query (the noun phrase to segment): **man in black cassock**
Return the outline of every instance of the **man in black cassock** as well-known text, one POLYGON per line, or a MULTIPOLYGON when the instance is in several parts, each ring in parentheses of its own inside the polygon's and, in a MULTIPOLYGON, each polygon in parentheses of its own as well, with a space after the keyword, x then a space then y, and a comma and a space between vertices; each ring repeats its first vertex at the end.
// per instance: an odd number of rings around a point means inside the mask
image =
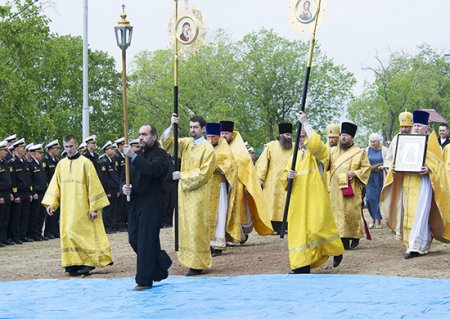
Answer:
POLYGON ((128 212, 128 226, 129 242, 137 256, 137 272, 135 277, 137 285, 133 290, 138 291, 150 289, 154 281, 159 281, 168 277, 168 270, 172 263, 167 253, 160 248, 159 231, 164 212, 164 186, 166 177, 170 169, 169 155, 160 146, 157 140, 157 130, 153 125, 145 124, 139 130, 139 140, 141 147, 136 153, 128 145, 124 145, 124 155, 130 158, 130 186, 122 186, 123 194, 132 196, 128 212))

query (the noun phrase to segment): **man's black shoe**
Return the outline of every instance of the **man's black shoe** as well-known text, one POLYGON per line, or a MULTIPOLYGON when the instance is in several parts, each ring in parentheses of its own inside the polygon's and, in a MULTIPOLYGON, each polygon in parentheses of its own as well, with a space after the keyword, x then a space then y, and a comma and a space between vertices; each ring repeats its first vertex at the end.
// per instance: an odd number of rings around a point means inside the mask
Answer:
POLYGON ((85 275, 89 274, 90 271, 94 269, 95 269, 95 267, 87 266, 80 266, 77 271, 77 275, 85 275))
POLYGON ((6 247, 7 245, 5 243, 1 242, 0 243, 0 247, 6 247))
POLYGON ((43 239, 39 236, 34 236, 30 238, 34 241, 42 241, 43 239))
POLYGON ((15 244, 13 240, 9 238, 7 239, 3 242, 7 245, 14 245, 15 244))
POLYGON ((15 244, 19 244, 20 245, 24 243, 19 239, 15 239, 14 242, 15 244))
POLYGON ((20 239, 24 242, 33 242, 34 240, 28 237, 25 236, 20 239))
POLYGON ((78 271, 72 271, 68 272, 68 275, 72 277, 79 276, 81 276, 76 272, 78 271))
POLYGON ((222 250, 216 249, 213 248, 212 251, 211 256, 212 254, 212 257, 220 256, 222 254, 222 250))
POLYGON ((55 237, 52 233, 48 233, 44 235, 49 239, 54 239, 55 237))
POLYGON ((420 256, 420 253, 412 251, 410 252, 408 252, 406 253, 404 258, 407 259, 415 258, 420 256))
POLYGON ((338 256, 334 256, 333 259, 333 266, 334 268, 338 267, 341 262, 343 258, 343 255, 342 254, 338 256))
POLYGON ((240 243, 242 245, 248 240, 249 236, 246 234, 244 239, 241 240, 240 243))
POLYGON ((202 274, 203 270, 196 269, 190 268, 189 269, 185 275, 186 276, 194 276, 202 274))
POLYGON ((359 243, 360 240, 358 239, 352 239, 350 246, 350 249, 354 249, 358 247, 359 243))
POLYGON ((293 274, 309 274, 310 272, 310 265, 306 266, 298 268, 297 268, 293 270, 292 271, 293 274))
POLYGON ((39 237, 40 237, 42 241, 46 241, 50 239, 49 238, 45 236, 40 235, 39 237))
POLYGON ((348 238, 341 238, 341 240, 345 250, 349 250, 350 248, 350 239, 348 238))

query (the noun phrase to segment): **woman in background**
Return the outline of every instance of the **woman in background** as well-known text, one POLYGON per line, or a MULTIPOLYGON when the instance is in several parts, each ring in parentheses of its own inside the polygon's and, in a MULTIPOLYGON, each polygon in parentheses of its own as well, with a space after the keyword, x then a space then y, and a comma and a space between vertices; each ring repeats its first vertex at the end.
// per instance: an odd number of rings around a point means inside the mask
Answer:
POLYGON ((377 133, 372 133, 369 137, 369 145, 366 149, 371 166, 371 173, 369 181, 366 187, 366 204, 373 221, 369 224, 369 228, 381 228, 381 221, 382 217, 380 211, 379 203, 380 195, 383 185, 384 179, 383 162, 386 155, 387 148, 382 145, 382 137, 377 133))

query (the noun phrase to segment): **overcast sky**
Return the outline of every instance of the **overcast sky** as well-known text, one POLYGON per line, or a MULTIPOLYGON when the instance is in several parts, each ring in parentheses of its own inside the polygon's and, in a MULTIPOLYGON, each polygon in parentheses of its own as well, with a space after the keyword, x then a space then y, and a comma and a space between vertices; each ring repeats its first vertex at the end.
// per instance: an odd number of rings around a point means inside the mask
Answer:
MULTIPOLYGON (((377 66, 374 57, 377 53, 381 58, 386 58, 390 51, 404 50, 409 53, 416 53, 415 48, 422 43, 428 43, 439 53, 450 53, 450 0, 328 0, 325 18, 317 33, 316 37, 326 55, 355 74, 358 81, 357 92, 365 79, 370 79, 370 72, 361 70, 365 66, 377 66)), ((119 67, 121 54, 116 44, 113 28, 120 19, 121 5, 125 3, 129 21, 134 27, 131 47, 126 51, 129 62, 138 51, 164 49, 169 47, 167 28, 169 18, 173 11, 175 2, 171 0, 90 0, 88 4, 89 16, 89 43, 91 48, 106 51, 114 57, 119 67)), ((288 23, 288 0, 192 0, 188 1, 202 10, 207 27, 213 29, 221 27, 231 32, 236 39, 240 39, 244 34, 264 28, 273 29, 285 38, 309 40, 309 35, 299 34, 292 30, 288 23)), ((83 35, 83 8, 84 0, 53 0, 52 6, 45 9, 44 13, 52 19, 51 31, 61 34, 83 35)), ((180 5, 184 5, 185 0, 179 0, 180 5)))

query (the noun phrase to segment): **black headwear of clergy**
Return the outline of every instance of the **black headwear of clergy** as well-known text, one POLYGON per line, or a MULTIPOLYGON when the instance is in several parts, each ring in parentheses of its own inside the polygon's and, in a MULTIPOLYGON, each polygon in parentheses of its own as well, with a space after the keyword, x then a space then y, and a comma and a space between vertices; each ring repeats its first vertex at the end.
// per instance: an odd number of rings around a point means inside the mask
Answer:
POLYGON ((288 133, 292 134, 292 124, 290 123, 279 123, 278 126, 279 130, 279 134, 283 134, 288 133))
POLYGON ((425 125, 428 125, 429 117, 430 114, 427 112, 418 110, 413 112, 413 123, 417 123, 425 125))
POLYGON ((233 132, 234 128, 234 122, 230 121, 221 121, 220 124, 220 130, 223 131, 229 132, 233 132))
POLYGON ((354 124, 350 122, 342 122, 341 124, 341 128, 340 133, 342 134, 344 133, 352 136, 353 138, 355 135, 357 130, 357 126, 354 124))
POLYGON ((219 123, 207 123, 206 126, 206 134, 209 135, 218 135, 219 137, 221 130, 221 124, 219 123))

